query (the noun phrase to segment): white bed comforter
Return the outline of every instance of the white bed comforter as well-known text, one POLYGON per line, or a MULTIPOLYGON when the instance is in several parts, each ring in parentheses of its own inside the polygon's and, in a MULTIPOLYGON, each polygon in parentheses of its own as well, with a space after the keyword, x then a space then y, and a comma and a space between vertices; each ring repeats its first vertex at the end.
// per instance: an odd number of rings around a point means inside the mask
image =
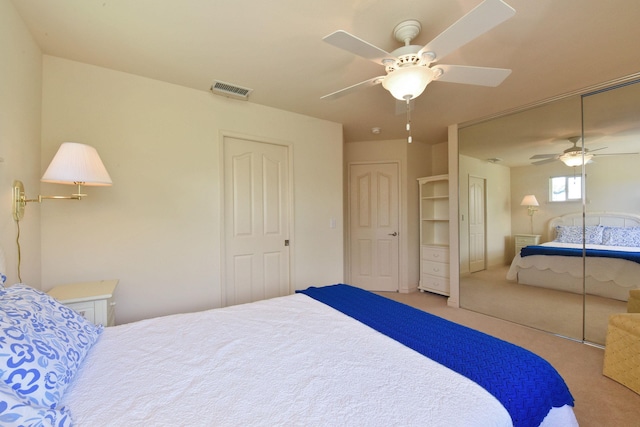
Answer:
MULTIPOLYGON (((175 315, 107 328, 88 356, 74 381, 65 394, 62 404, 68 406, 77 426, 218 426, 279 425, 332 426, 336 425, 363 426, 508 426, 512 423, 507 412, 495 398, 475 383, 331 308, 304 295, 297 295, 198 313, 175 315)), ((553 409, 544 424, 563 426, 577 425, 571 407, 553 409)))
MULTIPOLYGON (((640 264, 622 259, 598 257, 589 257, 586 263, 586 277, 592 277, 602 282, 613 281, 624 288, 637 288, 637 279, 640 275, 640 264)), ((583 277, 583 262, 581 257, 558 256, 548 255, 534 255, 522 257, 518 253, 513 261, 507 274, 507 280, 517 280, 518 268, 535 268, 539 270, 550 270, 557 273, 566 273, 577 278, 583 277)), ((586 249, 594 249, 620 251, 637 252, 639 248, 632 247, 594 245, 586 245, 586 249)), ((582 249, 582 244, 573 244, 554 242, 548 242, 540 245, 545 246, 572 248, 582 249)))

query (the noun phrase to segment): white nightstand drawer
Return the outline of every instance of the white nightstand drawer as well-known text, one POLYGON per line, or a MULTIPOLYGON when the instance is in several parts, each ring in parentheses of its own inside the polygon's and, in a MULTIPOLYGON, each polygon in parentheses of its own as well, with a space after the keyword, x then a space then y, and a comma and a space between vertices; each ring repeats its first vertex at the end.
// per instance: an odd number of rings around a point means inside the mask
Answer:
POLYGON ((96 320, 95 303, 93 302, 80 302, 78 303, 65 303, 65 307, 66 306, 77 312, 89 321, 95 324, 96 320))
POLYGON ((63 304, 79 313, 88 320, 95 324, 100 324, 106 326, 111 326, 115 325, 115 305, 114 292, 119 280, 103 280, 105 281, 76 283, 57 286, 49 291, 48 294, 55 298, 63 304))
POLYGON ((431 275, 445 278, 449 278, 449 263, 444 263, 428 261, 422 261, 422 273, 431 275))
POLYGON ((516 234, 514 237, 514 242, 515 254, 518 255, 523 247, 534 245, 538 245, 540 242, 540 235, 536 235, 516 234))
POLYGON ((449 247, 444 247, 422 246, 422 259, 425 260, 438 262, 445 263, 449 262, 449 247))

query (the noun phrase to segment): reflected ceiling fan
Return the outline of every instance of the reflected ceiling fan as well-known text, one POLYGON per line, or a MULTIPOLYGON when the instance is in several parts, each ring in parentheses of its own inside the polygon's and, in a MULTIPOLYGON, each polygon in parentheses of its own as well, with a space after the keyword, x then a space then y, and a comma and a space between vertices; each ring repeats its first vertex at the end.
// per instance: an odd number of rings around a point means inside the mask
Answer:
POLYGON ((608 147, 602 147, 597 149, 591 150, 584 148, 584 157, 582 154, 582 146, 577 146, 577 143, 582 141, 581 136, 575 136, 566 139, 574 145, 571 148, 565 149, 562 153, 554 154, 538 154, 530 157, 530 160, 543 159, 531 163, 534 165, 540 165, 550 163, 558 160, 563 162, 568 166, 573 167, 582 166, 583 162, 587 164, 592 162, 594 157, 599 156, 635 155, 640 153, 604 153, 594 154, 594 152, 606 149, 608 147))
POLYGON ((431 81, 451 82, 494 87, 499 85, 512 71, 507 69, 451 65, 434 64, 452 52, 515 15, 515 10, 501 0, 486 0, 457 21, 425 46, 411 45, 411 41, 419 34, 422 25, 416 20, 403 21, 394 28, 394 36, 403 46, 389 53, 343 30, 336 31, 322 39, 327 43, 355 54, 385 67, 386 75, 378 76, 321 97, 321 99, 335 99, 364 88, 380 84, 397 99, 408 102, 420 95, 431 81))

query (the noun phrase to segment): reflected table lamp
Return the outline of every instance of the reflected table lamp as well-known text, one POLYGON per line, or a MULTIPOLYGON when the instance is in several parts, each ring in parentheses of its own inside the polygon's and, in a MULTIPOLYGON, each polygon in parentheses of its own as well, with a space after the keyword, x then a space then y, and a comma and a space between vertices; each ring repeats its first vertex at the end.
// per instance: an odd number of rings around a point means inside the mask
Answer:
POLYGON ((528 214, 530 217, 530 223, 531 233, 529 234, 533 234, 533 217, 534 213, 539 209, 536 208, 540 205, 539 204, 535 196, 536 195, 526 195, 523 199, 521 203, 521 206, 527 206, 528 208, 528 214))

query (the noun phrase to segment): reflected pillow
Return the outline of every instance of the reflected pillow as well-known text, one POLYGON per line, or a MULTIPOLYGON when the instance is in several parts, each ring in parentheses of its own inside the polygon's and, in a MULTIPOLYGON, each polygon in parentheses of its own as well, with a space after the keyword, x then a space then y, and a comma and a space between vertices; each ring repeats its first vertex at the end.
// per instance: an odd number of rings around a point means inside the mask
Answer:
MULTIPOLYGON (((556 226, 556 237, 555 241, 562 243, 583 244, 583 239, 582 235, 583 231, 583 226, 556 226)), ((604 226, 585 226, 585 244, 603 244, 603 236, 604 226)))
POLYGON ((18 426, 45 426, 68 427, 72 427, 72 420, 69 414, 65 408, 53 409, 33 405, 28 399, 20 396, 4 383, 0 381, 0 425, 5 426, 13 425, 18 426))
POLYGON ((640 247, 640 227, 605 227, 603 234, 603 245, 616 246, 640 247))
POLYGON ((101 326, 94 325, 75 312, 44 293, 21 283, 7 288, 0 289, 0 380, 35 405, 50 408, 55 408, 84 358, 87 352, 96 341, 102 330, 101 326))

